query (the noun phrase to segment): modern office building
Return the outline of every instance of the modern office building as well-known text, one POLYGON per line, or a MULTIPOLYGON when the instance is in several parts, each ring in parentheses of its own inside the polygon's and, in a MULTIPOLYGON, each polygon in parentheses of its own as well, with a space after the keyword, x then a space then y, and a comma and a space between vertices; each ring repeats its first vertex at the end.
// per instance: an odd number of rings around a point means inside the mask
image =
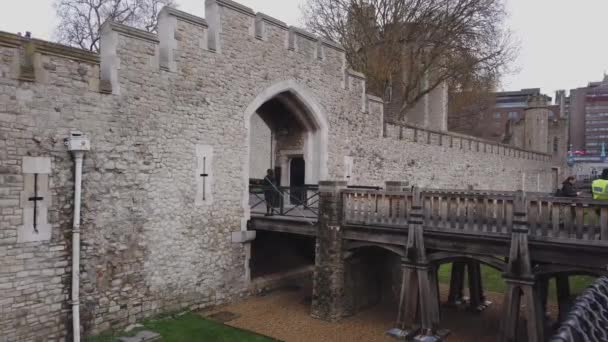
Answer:
POLYGON ((570 95, 570 104, 569 108, 570 116, 570 121, 569 130, 571 149, 577 153, 577 161, 581 161, 596 162, 601 160, 602 154, 602 144, 608 150, 608 75, 605 75, 603 81, 599 82, 590 82, 587 86, 571 90, 570 95))

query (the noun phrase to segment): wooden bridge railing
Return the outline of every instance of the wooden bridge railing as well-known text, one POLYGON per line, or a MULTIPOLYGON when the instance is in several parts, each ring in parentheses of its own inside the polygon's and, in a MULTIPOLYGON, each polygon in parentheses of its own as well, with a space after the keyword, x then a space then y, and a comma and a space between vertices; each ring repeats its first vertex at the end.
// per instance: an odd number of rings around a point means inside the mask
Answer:
MULTIPOLYGON (((519 196, 525 196, 525 205, 531 240, 555 242, 579 242, 608 244, 608 202, 604 202, 581 198, 572 199, 531 192, 524 193, 518 192, 443 190, 424 189, 419 192, 423 213, 425 230, 478 235, 493 235, 509 237, 513 224, 515 202, 519 196)), ((343 190, 343 222, 348 225, 363 225, 373 227, 406 228, 413 201, 414 192, 408 191, 343 190)))
POLYGON ((421 192, 421 198, 425 222, 425 229, 430 230, 458 232, 476 234, 482 233, 501 234, 509 234, 512 228, 513 208, 514 196, 503 194, 483 194, 435 191, 430 190, 421 192))
POLYGON ((527 201, 527 212, 531 239, 560 240, 608 241, 608 202, 596 201, 589 199, 551 197, 545 196, 541 197, 537 196, 531 196, 527 201))
POLYGON ((343 191, 343 206, 345 222, 350 224, 377 225, 398 227, 407 225, 408 215, 411 210, 412 196, 412 192, 394 192, 360 189, 350 189, 343 191))

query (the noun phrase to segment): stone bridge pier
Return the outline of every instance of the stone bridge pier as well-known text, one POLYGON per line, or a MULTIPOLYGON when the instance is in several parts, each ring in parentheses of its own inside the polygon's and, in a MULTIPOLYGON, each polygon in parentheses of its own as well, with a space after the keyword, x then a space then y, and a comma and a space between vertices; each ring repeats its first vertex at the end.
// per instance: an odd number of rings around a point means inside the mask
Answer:
POLYGON ((347 183, 343 181, 330 182, 319 182, 319 216, 317 228, 316 257, 314 270, 312 304, 311 313, 313 317, 329 321, 336 321, 343 317, 344 313, 345 294, 344 287, 344 259, 345 253, 341 231, 342 206, 341 191, 346 189, 347 183))

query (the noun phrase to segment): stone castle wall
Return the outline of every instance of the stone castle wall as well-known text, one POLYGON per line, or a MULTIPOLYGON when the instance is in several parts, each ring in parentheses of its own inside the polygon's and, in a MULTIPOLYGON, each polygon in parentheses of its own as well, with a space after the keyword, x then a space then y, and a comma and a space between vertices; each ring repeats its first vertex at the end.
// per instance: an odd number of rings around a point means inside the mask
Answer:
POLYGON ((232 242, 233 233, 241 231, 247 212, 243 205, 249 141, 244 111, 257 96, 277 83, 297 84, 321 108, 329 123, 326 179, 341 179, 344 175, 344 156, 353 156, 355 184, 380 186, 387 180, 407 180, 414 184, 433 187, 518 189, 523 179, 531 185, 551 172, 551 165, 542 154, 506 155, 399 138, 392 127, 383 127, 383 104, 379 99, 365 95, 365 80, 358 74, 346 71, 344 53, 340 48, 231 1, 208 1, 208 21, 174 10, 163 10, 158 36, 112 23, 104 25, 101 56, 44 42, 0 33, 0 341, 63 340, 69 332, 70 250, 73 198, 73 161, 63 142, 72 130, 81 130, 91 139, 92 149, 85 156, 83 179, 81 298, 82 321, 86 335, 122 325, 162 312, 220 304, 248 294, 248 245, 232 242), (24 204, 20 196, 25 187, 23 157, 50 157, 51 165, 48 218, 53 231, 50 241, 17 242, 18 232, 24 221, 24 204), (198 196, 200 157, 197 152, 213 151, 207 155, 213 177, 208 198, 201 201, 198 196), (33 56, 23 52, 33 45, 36 49, 33 56))
POLYGON ((271 150, 274 145, 274 142, 270 143, 273 138, 271 130, 259 115, 253 115, 251 119, 250 133, 250 146, 255 146, 256 151, 255 158, 251 158, 250 161, 249 170, 250 178, 259 179, 263 179, 266 175, 268 169, 271 168, 272 163, 271 150))

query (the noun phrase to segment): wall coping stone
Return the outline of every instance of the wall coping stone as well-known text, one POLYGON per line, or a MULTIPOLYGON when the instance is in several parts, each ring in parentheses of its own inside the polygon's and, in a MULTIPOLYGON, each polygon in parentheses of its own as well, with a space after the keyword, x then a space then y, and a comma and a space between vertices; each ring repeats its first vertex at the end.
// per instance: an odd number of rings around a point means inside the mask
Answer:
POLYGON ((106 21, 102 26, 101 30, 103 31, 107 26, 112 30, 122 35, 147 41, 154 43, 159 43, 160 41, 157 35, 146 31, 114 22, 110 21, 106 21))
POLYGON ((194 25, 201 26, 207 28, 208 24, 205 19, 191 14, 177 9, 169 6, 165 6, 161 11, 161 13, 165 12, 166 13, 194 25))
POLYGON ((30 39, 6 32, 0 31, 0 46, 4 46, 17 48, 29 42, 34 43, 37 52, 43 53, 43 54, 69 58, 75 60, 95 64, 99 64, 100 60, 99 54, 90 51, 61 44, 46 41, 38 39, 30 39))
POLYGON ((377 96, 369 94, 367 94, 368 100, 374 102, 381 103, 379 104, 384 104, 384 100, 381 98, 377 96))
POLYGON ((249 16, 255 16, 255 12, 251 8, 230 0, 207 0, 209 1, 213 1, 217 3, 218 5, 229 8, 236 11, 249 16))
POLYGON ((321 40, 322 44, 326 46, 334 49, 340 52, 345 52, 345 51, 344 47, 340 44, 334 41, 327 39, 322 38, 321 40))
POLYGON ((352 69, 348 69, 347 72, 350 76, 364 80, 366 80, 366 76, 363 73, 359 72, 356 71, 352 69))
POLYGON ((256 12, 256 16, 259 20, 263 20, 264 22, 278 27, 287 30, 289 29, 288 25, 284 22, 261 12, 256 12))
POLYGON ((300 28, 294 26, 290 26, 289 28, 291 32, 304 38, 313 41, 318 41, 319 39, 317 36, 311 33, 300 28))

